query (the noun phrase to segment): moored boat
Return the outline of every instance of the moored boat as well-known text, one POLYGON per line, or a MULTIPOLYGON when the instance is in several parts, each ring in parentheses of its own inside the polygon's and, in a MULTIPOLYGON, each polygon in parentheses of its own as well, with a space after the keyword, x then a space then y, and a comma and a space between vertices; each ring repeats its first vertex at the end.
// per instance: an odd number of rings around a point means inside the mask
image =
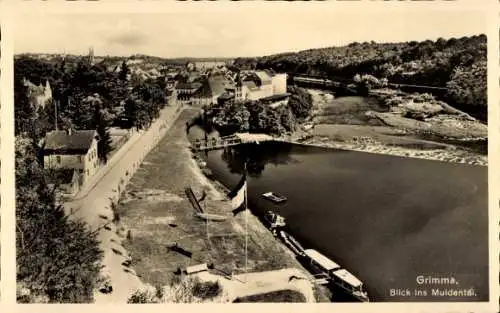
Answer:
POLYGON ((281 203, 287 200, 287 198, 283 196, 281 196, 275 193, 271 192, 267 192, 261 195, 263 196, 263 197, 275 203, 281 203))
POLYGON ((267 211, 265 215, 264 214, 264 219, 268 225, 267 225, 271 231, 272 230, 286 226, 286 223, 284 217, 283 217, 278 214, 277 214, 272 211, 267 211))
POLYGON ((330 282, 348 295, 361 302, 369 302, 368 294, 363 288, 363 283, 354 275, 314 249, 305 249, 303 258, 320 274, 326 274, 330 282))

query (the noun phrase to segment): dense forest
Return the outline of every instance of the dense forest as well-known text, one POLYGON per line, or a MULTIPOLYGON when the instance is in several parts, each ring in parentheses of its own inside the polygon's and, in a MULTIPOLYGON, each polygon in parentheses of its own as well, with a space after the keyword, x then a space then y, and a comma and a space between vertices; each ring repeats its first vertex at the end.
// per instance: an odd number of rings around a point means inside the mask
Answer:
POLYGON ((446 39, 440 38, 435 41, 427 40, 422 42, 382 43, 369 42, 359 43, 352 43, 346 46, 306 50, 294 53, 287 53, 255 58, 239 58, 235 60, 235 65, 241 68, 272 69, 279 72, 320 76, 325 76, 339 80, 352 80, 356 74, 369 74, 380 79, 385 78, 391 83, 420 85, 442 87, 448 88, 445 101, 469 113, 485 116, 487 109, 487 94, 486 90, 487 82, 487 44, 485 35, 446 39))

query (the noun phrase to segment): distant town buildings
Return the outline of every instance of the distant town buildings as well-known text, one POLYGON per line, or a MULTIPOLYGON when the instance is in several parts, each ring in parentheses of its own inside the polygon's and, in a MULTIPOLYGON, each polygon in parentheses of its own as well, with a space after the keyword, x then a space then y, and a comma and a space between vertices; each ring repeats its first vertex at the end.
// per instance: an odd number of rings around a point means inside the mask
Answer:
POLYGON ((223 68, 226 66, 226 61, 198 61, 194 62, 195 65, 195 69, 198 71, 208 70, 210 69, 223 68))
POLYGON ((228 83, 223 76, 211 76, 203 82, 203 86, 196 91, 193 95, 192 99, 192 105, 196 106, 201 107, 205 105, 211 105, 217 103, 217 99, 226 91, 226 87, 228 87, 228 83))
POLYGON ((76 173, 78 179, 78 183, 83 184, 91 177, 95 174, 99 167, 99 162, 97 148, 99 137, 95 130, 69 130, 63 131, 52 131, 47 133, 42 147, 43 159, 44 168, 59 171, 66 172, 66 176, 72 183, 76 173), (74 174, 67 174, 69 170, 73 170, 74 174))
POLYGON ((272 73, 268 71, 246 71, 238 73, 226 70, 221 73, 198 77, 196 81, 192 82, 188 80, 177 84, 175 88, 177 92, 178 98, 182 102, 201 107, 205 105, 210 105, 230 100, 239 101, 262 101, 272 106, 282 105, 288 102, 289 95, 287 92, 287 75, 272 73))

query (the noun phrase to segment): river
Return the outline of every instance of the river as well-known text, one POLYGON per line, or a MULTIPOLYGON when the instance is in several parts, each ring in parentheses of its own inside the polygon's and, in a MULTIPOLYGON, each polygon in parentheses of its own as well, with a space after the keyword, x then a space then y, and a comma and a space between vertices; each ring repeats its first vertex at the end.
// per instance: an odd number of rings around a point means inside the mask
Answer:
MULTIPOLYGON (((307 248, 315 248, 350 271, 364 282, 372 301, 488 301, 488 228, 487 167, 442 162, 323 148, 308 147, 279 143, 262 143, 258 145, 247 145, 224 151, 218 150, 203 154, 215 178, 229 188, 235 185, 241 176, 244 160, 248 160, 248 199, 251 210, 258 215, 272 208, 286 218, 289 231, 307 248), (475 297, 432 296, 432 288, 451 289, 474 288, 475 297), (459 284, 447 285, 417 284, 417 276, 436 277, 455 278, 459 284), (272 191, 287 196, 288 202, 276 206, 262 198, 261 193, 272 191), (417 295, 415 288, 423 291, 417 295)), ((200 136, 200 129, 193 128, 190 137, 200 136)))

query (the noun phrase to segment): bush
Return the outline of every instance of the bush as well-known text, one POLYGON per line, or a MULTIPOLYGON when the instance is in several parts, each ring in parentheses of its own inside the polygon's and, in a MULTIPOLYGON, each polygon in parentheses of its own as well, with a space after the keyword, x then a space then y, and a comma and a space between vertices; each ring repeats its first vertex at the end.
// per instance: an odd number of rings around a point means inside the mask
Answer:
POLYGON ((127 303, 132 304, 137 304, 154 303, 158 303, 158 300, 155 294, 147 290, 136 290, 138 291, 134 292, 127 301, 127 303))
POLYGON ((196 280, 193 287, 193 294, 194 296, 204 300, 212 299, 220 295, 222 291, 222 287, 218 281, 202 282, 198 280, 196 280))

